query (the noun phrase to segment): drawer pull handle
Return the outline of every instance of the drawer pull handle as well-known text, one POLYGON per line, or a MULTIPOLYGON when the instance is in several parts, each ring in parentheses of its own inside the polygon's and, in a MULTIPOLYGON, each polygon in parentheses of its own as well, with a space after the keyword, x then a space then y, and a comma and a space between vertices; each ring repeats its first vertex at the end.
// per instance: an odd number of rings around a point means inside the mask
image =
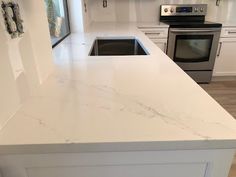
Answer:
POLYGON ((220 42, 219 45, 219 51, 218 49, 217 57, 219 57, 221 53, 222 46, 222 42, 220 42))
POLYGON ((228 34, 236 34, 236 31, 228 31, 228 34))
POLYGON ((145 32, 145 35, 160 35, 162 33, 158 33, 157 31, 157 33, 151 32, 145 32))
POLYGON ((137 27, 140 29, 161 29, 158 27, 137 27))

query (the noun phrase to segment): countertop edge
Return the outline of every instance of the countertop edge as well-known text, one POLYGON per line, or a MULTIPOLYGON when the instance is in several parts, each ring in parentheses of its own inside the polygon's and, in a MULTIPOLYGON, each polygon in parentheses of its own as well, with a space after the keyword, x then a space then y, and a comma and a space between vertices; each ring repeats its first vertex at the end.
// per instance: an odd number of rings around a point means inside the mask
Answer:
POLYGON ((201 141, 203 140, 198 140, 194 141, 176 141, 150 142, 118 142, 112 143, 114 142, 108 143, 110 142, 104 143, 83 143, 75 144, 77 143, 63 144, 49 144, 15 145, 0 145, 0 155, 11 154, 31 154, 64 153, 84 153, 107 152, 117 152, 140 151, 164 151, 187 150, 198 150, 221 149, 236 149, 236 140, 215 140, 207 141, 209 140, 201 141))

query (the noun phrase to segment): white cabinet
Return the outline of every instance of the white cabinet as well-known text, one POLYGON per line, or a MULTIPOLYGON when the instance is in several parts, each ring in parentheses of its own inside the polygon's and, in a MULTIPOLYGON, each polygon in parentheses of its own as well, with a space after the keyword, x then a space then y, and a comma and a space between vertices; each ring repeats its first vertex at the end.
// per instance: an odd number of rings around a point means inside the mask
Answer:
POLYGON ((150 39, 165 53, 166 53, 167 47, 167 38, 165 39, 150 39))
POLYGON ((140 30, 151 40, 164 52, 166 53, 167 45, 168 31, 168 27, 139 27, 140 30))
POLYGON ((4 177, 227 177, 232 161, 233 156, 235 151, 232 149, 211 149, 207 150, 186 150, 164 151, 141 151, 119 152, 102 152, 80 153, 63 153, 41 154, 22 154, 0 155, 0 174, 4 177))
POLYGON ((214 76, 236 76, 236 28, 223 28, 222 31, 221 37, 220 39, 218 51, 215 63, 214 72, 214 76))
POLYGON ((236 27, 225 28, 225 26, 222 30, 221 34, 221 38, 236 38, 236 27))

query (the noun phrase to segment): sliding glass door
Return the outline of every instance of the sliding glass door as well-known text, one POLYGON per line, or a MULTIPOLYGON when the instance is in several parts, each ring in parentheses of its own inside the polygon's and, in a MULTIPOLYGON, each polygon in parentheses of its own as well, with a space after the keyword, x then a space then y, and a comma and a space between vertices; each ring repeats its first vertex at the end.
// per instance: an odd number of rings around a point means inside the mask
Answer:
POLYGON ((68 11, 67 0, 44 0, 45 2, 47 13, 48 20, 50 33, 52 45, 53 47, 57 45, 60 42, 67 36, 70 34, 69 20, 68 11))

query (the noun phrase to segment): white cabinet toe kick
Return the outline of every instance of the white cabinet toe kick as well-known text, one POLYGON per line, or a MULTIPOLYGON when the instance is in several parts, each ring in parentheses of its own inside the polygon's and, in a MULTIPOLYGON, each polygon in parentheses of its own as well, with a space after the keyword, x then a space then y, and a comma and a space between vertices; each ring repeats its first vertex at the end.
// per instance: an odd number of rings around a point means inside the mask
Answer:
POLYGON ((1 177, 148 177, 146 176, 153 177, 227 177, 232 161, 234 154, 234 150, 226 149, 222 150, 199 150, 157 151, 111 152, 89 153, 42 154, 14 155, 4 155, 0 156, 0 161, 1 177))

